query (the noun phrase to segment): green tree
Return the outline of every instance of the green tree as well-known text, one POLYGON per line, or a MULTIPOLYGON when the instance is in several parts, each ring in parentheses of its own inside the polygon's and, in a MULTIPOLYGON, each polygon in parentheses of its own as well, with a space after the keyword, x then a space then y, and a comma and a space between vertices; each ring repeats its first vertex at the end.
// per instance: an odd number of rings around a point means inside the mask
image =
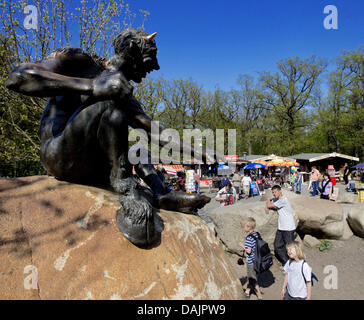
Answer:
POLYGON ((253 144, 256 139, 261 139, 262 135, 261 127, 264 122, 266 107, 263 101, 263 96, 258 83, 256 83, 254 77, 242 73, 238 78, 238 84, 240 88, 238 90, 233 89, 229 92, 231 104, 235 106, 236 114, 236 125, 238 132, 238 140, 237 144, 240 155, 243 152, 242 147, 247 148, 249 156, 253 151, 253 144))
MULTIPOLYGON (((0 3, 0 13, 2 17, 0 24, 0 98, 0 129, 1 133, 0 142, 0 160, 2 167, 0 175, 10 174, 6 168, 10 166, 24 167, 28 161, 37 163, 39 171, 41 167, 38 154, 40 141, 38 135, 39 122, 43 108, 45 104, 45 99, 26 97, 10 91, 5 88, 5 82, 9 73, 14 67, 22 62, 37 61, 42 59, 57 48, 68 46, 79 47, 107 58, 111 53, 112 40, 116 34, 135 23, 137 16, 124 1, 106 0, 81 0, 78 5, 64 0, 36 0, 32 2, 38 9, 38 22, 37 29, 25 29, 23 23, 25 16, 23 8, 29 3, 23 0, 14 2, 6 0, 0 3)), ((149 13, 145 11, 140 11, 141 20, 140 24, 142 28, 145 20, 149 13)), ((23 174, 18 170, 18 174, 23 174)))
POLYGON ((306 59, 294 58, 288 58, 277 63, 278 71, 274 74, 267 72, 261 73, 261 79, 264 89, 264 100, 266 104, 270 109, 271 123, 273 131, 271 136, 274 138, 273 145, 283 149, 280 153, 293 154, 297 152, 302 136, 309 123, 307 119, 306 109, 310 106, 312 106, 313 94, 315 87, 318 83, 319 77, 326 68, 326 62, 314 56, 306 59))
POLYGON ((144 79, 142 83, 138 84, 135 88, 135 93, 134 91, 135 96, 141 104, 148 115, 154 120, 159 120, 159 115, 164 95, 164 88, 165 80, 161 77, 155 80, 152 78, 148 78, 144 79))
POLYGON ((343 69, 344 86, 345 84, 347 103, 347 109, 344 115, 344 122, 345 130, 348 134, 346 149, 347 150, 356 156, 360 157, 364 157, 364 138, 363 140, 364 132, 364 47, 360 47, 359 49, 351 51, 345 51, 339 58, 339 68, 343 69))

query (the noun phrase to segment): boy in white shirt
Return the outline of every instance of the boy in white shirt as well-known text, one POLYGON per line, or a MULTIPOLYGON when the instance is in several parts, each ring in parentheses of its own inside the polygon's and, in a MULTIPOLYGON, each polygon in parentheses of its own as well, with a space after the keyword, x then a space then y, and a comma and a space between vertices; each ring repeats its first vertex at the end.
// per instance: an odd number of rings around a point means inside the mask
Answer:
POLYGON ((243 187, 243 191, 245 195, 245 199, 248 199, 249 197, 250 192, 250 188, 252 181, 250 177, 246 172, 241 182, 243 187))

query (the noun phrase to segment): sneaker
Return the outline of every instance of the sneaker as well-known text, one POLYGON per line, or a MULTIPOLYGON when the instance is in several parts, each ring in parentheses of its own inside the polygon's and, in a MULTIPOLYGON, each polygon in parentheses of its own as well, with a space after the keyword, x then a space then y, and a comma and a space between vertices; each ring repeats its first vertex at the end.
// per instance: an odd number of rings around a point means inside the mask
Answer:
POLYGON ((250 294, 245 294, 245 300, 250 300, 250 294))

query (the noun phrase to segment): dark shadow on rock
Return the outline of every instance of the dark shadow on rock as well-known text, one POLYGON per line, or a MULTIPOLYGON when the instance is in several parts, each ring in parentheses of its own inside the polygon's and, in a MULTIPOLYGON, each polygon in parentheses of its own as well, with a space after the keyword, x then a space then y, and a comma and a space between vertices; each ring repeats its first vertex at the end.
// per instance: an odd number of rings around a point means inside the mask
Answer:
MULTIPOLYGON (((6 196, 0 194, 0 201, 4 201, 16 199, 31 197, 37 194, 41 194, 46 192, 47 191, 53 191, 58 189, 63 188, 69 185, 67 182, 63 182, 65 183, 60 183, 54 186, 51 186, 45 187, 37 191, 21 193, 20 194, 20 189, 19 191, 16 195, 12 195, 6 196)), ((15 186, 14 188, 9 188, 5 190, 7 190, 16 188, 15 186)), ((32 184, 36 182, 35 180, 34 182, 28 183, 31 184, 32 184)), ((39 179, 38 181, 41 180, 43 179, 39 179)))
POLYGON ((10 181, 11 185, 7 187, 1 186, 0 184, 0 192, 2 192, 14 189, 19 188, 33 184, 34 184, 45 179, 48 179, 48 177, 41 176, 43 177, 38 177, 38 178, 31 181, 25 181, 20 178, 2 178, 5 180, 10 181))
POLYGON ((247 277, 243 277, 239 279, 242 286, 244 286, 247 282, 248 281, 247 277))
MULTIPOLYGON (((67 231, 67 227, 74 225, 85 216, 79 216, 67 222, 51 228, 42 232, 37 233, 33 234, 27 234, 27 232, 21 228, 13 231, 13 236, 9 238, 0 238, 0 250, 7 250, 7 253, 16 255, 18 258, 31 257, 32 253, 34 253, 37 247, 41 247, 42 243, 41 237, 45 235, 58 232, 60 230, 65 229, 65 233, 63 237, 67 241, 67 245, 70 246, 76 245, 81 238, 77 237, 78 233, 73 231, 67 231)), ((87 225, 86 229, 81 228, 77 228, 80 235, 83 232, 88 231, 86 232, 97 230, 100 226, 109 224, 109 221, 105 219, 101 219, 99 216, 95 215, 89 220, 91 220, 87 225)))
POLYGON ((6 211, 8 210, 3 209, 1 206, 2 206, 2 202, 0 201, 0 215, 7 215, 10 214, 6 211))
POLYGON ((79 216, 67 222, 51 228, 45 231, 36 234, 32 234, 27 236, 25 231, 22 229, 15 230, 13 233, 14 236, 10 238, 1 238, 0 241, 0 247, 3 246, 11 244, 16 244, 23 243, 28 241, 28 237, 32 239, 36 239, 41 237, 44 235, 52 233, 57 231, 70 225, 74 224, 83 217, 79 216))
POLYGON ((91 231, 95 231, 96 230, 100 227, 109 225, 110 222, 106 219, 99 218, 101 217, 95 213, 90 220, 92 220, 91 221, 87 223, 87 230, 91 231))
POLYGON ((47 209, 54 211, 54 215, 57 217, 59 217, 63 216, 64 210, 52 204, 50 201, 46 200, 41 200, 40 202, 42 206, 43 206, 47 209))
POLYGON ((73 231, 68 231, 64 236, 64 238, 66 241, 67 246, 71 246, 76 245, 79 239, 79 238, 75 232, 73 231))
POLYGON ((356 230, 353 229, 350 223, 350 221, 348 217, 346 217, 346 222, 349 227, 349 228, 352 232, 355 236, 356 234, 356 230))

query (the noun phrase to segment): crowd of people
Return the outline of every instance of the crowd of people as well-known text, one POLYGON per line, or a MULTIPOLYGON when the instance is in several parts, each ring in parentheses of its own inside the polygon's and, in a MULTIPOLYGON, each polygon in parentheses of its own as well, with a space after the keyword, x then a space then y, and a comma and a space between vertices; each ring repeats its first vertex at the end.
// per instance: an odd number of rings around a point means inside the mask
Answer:
MULTIPOLYGON (((219 190, 216 195, 215 200, 220 202, 222 206, 224 206, 236 203, 240 198, 246 199, 257 194, 264 194, 264 190, 270 188, 274 185, 283 185, 285 180, 283 174, 276 172, 267 171, 263 172, 259 170, 245 170, 243 174, 238 171, 231 175, 224 176, 221 178, 213 178, 212 182, 214 187, 219 190)), ((298 173, 297 180, 291 188, 297 188, 297 193, 301 193, 302 175, 298 173)))
MULTIPOLYGON (((232 204, 241 198, 247 199, 254 194, 252 187, 253 182, 256 182, 260 194, 264 194, 264 190, 270 188, 274 185, 289 187, 291 191, 297 194, 301 194, 304 181, 304 175, 307 172, 302 172, 299 167, 293 167, 276 172, 262 172, 254 170, 246 170, 243 176, 239 171, 230 176, 225 176, 221 178, 213 178, 213 186, 219 190, 215 199, 225 206, 226 205, 232 204), (232 196, 236 201, 229 201, 232 196)), ((308 189, 312 197, 318 196, 322 199, 329 200, 335 200, 335 193, 336 177, 331 176, 328 172, 328 170, 321 172, 314 165, 309 173, 308 189)), ((344 184, 348 185, 350 172, 347 164, 344 165, 343 173, 344 184)))
MULTIPOLYGON (((335 187, 334 178, 326 171, 320 172, 316 166, 313 166, 310 172, 304 172, 298 167, 277 167, 261 169, 246 170, 241 172, 237 171, 233 174, 219 177, 215 175, 210 179, 212 188, 218 189, 215 200, 220 202, 224 206, 237 203, 241 199, 247 199, 258 194, 264 194, 265 190, 270 188, 274 185, 289 187, 291 191, 301 195, 303 182, 308 183, 308 188, 312 197, 320 196, 321 199, 331 200, 335 200, 335 187), (309 175, 309 179, 304 180, 304 175, 309 175)), ((184 172, 177 172, 176 176, 169 176, 162 167, 157 169, 157 172, 165 183, 172 189, 176 191, 186 191, 185 181, 186 177, 184 172)), ((344 183, 348 185, 348 191, 351 191, 349 184, 351 173, 347 164, 343 168, 343 175, 344 183)), ((200 193, 200 180, 201 178, 196 170, 194 176, 195 192, 200 193)))

